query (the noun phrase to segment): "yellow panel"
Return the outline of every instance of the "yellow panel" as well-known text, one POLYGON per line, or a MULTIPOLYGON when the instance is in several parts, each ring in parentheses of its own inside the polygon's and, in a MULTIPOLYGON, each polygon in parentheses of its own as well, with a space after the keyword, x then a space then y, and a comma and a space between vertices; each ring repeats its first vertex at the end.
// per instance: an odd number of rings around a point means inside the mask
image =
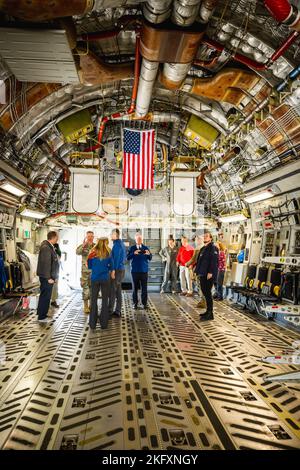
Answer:
POLYGON ((199 146, 209 149, 218 136, 219 134, 218 130, 200 118, 194 115, 191 115, 186 128, 184 134, 188 139, 193 141, 199 146))

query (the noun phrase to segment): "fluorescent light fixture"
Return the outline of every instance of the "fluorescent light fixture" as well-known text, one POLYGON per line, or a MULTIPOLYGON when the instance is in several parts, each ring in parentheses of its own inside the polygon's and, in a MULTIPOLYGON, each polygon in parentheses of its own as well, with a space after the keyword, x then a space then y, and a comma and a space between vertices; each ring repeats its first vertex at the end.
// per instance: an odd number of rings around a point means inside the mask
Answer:
POLYGON ((8 182, 6 182, 1 185, 1 189, 2 189, 18 197, 24 196, 27 193, 22 189, 12 183, 8 182))
POLYGON ((247 220, 247 217, 242 213, 237 213, 235 214, 230 214, 219 217, 219 221, 224 223, 237 222, 247 220))
POLYGON ((38 219, 44 219, 48 215, 45 213, 30 209, 24 209, 21 213, 20 215, 26 217, 38 219))
POLYGON ((270 188, 258 192, 251 195, 245 196, 244 200, 248 203, 253 203, 265 200, 271 198, 275 195, 272 189, 270 188))

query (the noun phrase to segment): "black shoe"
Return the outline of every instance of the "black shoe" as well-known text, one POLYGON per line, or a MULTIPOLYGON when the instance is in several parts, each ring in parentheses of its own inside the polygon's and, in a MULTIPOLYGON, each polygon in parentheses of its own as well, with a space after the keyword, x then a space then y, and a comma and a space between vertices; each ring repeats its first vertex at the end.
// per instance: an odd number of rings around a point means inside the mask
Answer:
POLYGON ((120 313, 116 311, 115 311, 110 315, 115 316, 119 318, 121 317, 121 313, 120 313))
POLYGON ((134 304, 132 308, 135 310, 139 309, 138 308, 137 304, 134 304))
POLYGON ((200 313, 200 317, 208 314, 208 312, 206 311, 202 313, 200 313))
POLYGON ((51 306, 56 307, 54 308, 59 308, 59 303, 58 305, 56 301, 52 301, 54 302, 51 302, 51 306))
POLYGON ((214 318, 213 313, 207 313, 204 315, 200 316, 200 321, 204 321, 213 320, 214 318))
POLYGON ((148 305, 143 305, 142 308, 142 310, 148 310, 149 306, 148 308, 148 305))

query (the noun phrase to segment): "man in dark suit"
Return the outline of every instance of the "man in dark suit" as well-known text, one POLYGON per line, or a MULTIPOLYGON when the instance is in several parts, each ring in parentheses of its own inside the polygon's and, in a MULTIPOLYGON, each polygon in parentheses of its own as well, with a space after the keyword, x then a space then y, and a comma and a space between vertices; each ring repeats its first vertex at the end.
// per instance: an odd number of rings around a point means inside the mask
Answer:
POLYGON ((213 320, 213 304, 212 293, 211 293, 213 285, 217 280, 218 268, 218 258, 219 254, 218 249, 213 243, 212 236, 210 232, 205 232, 203 237, 204 245, 200 250, 198 257, 195 271, 198 277, 199 277, 201 289, 206 301, 207 308, 205 313, 200 314, 200 321, 213 320))
POLYGON ((38 317, 38 321, 41 323, 46 323, 49 321, 47 315, 49 308, 53 286, 58 277, 59 265, 58 257, 54 246, 58 241, 58 233, 54 231, 50 231, 47 236, 47 240, 43 241, 41 245, 39 255, 38 257, 37 274, 40 280, 40 294, 37 311, 38 317))
POLYGON ((131 261, 131 270, 133 285, 133 308, 136 309, 138 308, 138 292, 140 285, 142 291, 141 298, 144 310, 148 309, 147 308, 147 284, 148 278, 149 262, 152 258, 149 248, 143 244, 143 239, 141 234, 137 233, 135 237, 136 241, 136 244, 130 247, 128 252, 127 259, 131 261))

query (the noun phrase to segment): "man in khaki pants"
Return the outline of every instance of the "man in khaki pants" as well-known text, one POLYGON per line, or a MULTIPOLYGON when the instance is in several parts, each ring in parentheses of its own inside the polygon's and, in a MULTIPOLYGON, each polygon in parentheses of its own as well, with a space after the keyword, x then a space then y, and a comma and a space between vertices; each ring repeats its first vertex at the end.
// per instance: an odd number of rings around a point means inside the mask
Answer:
POLYGON ((84 240, 82 244, 78 246, 76 250, 76 254, 82 256, 82 265, 81 278, 80 280, 83 291, 82 292, 84 304, 84 313, 88 314, 90 311, 89 301, 90 297, 90 289, 91 285, 90 276, 91 271, 87 268, 87 261, 89 253, 94 246, 95 246, 94 241, 94 234, 92 231, 88 231, 84 240))

